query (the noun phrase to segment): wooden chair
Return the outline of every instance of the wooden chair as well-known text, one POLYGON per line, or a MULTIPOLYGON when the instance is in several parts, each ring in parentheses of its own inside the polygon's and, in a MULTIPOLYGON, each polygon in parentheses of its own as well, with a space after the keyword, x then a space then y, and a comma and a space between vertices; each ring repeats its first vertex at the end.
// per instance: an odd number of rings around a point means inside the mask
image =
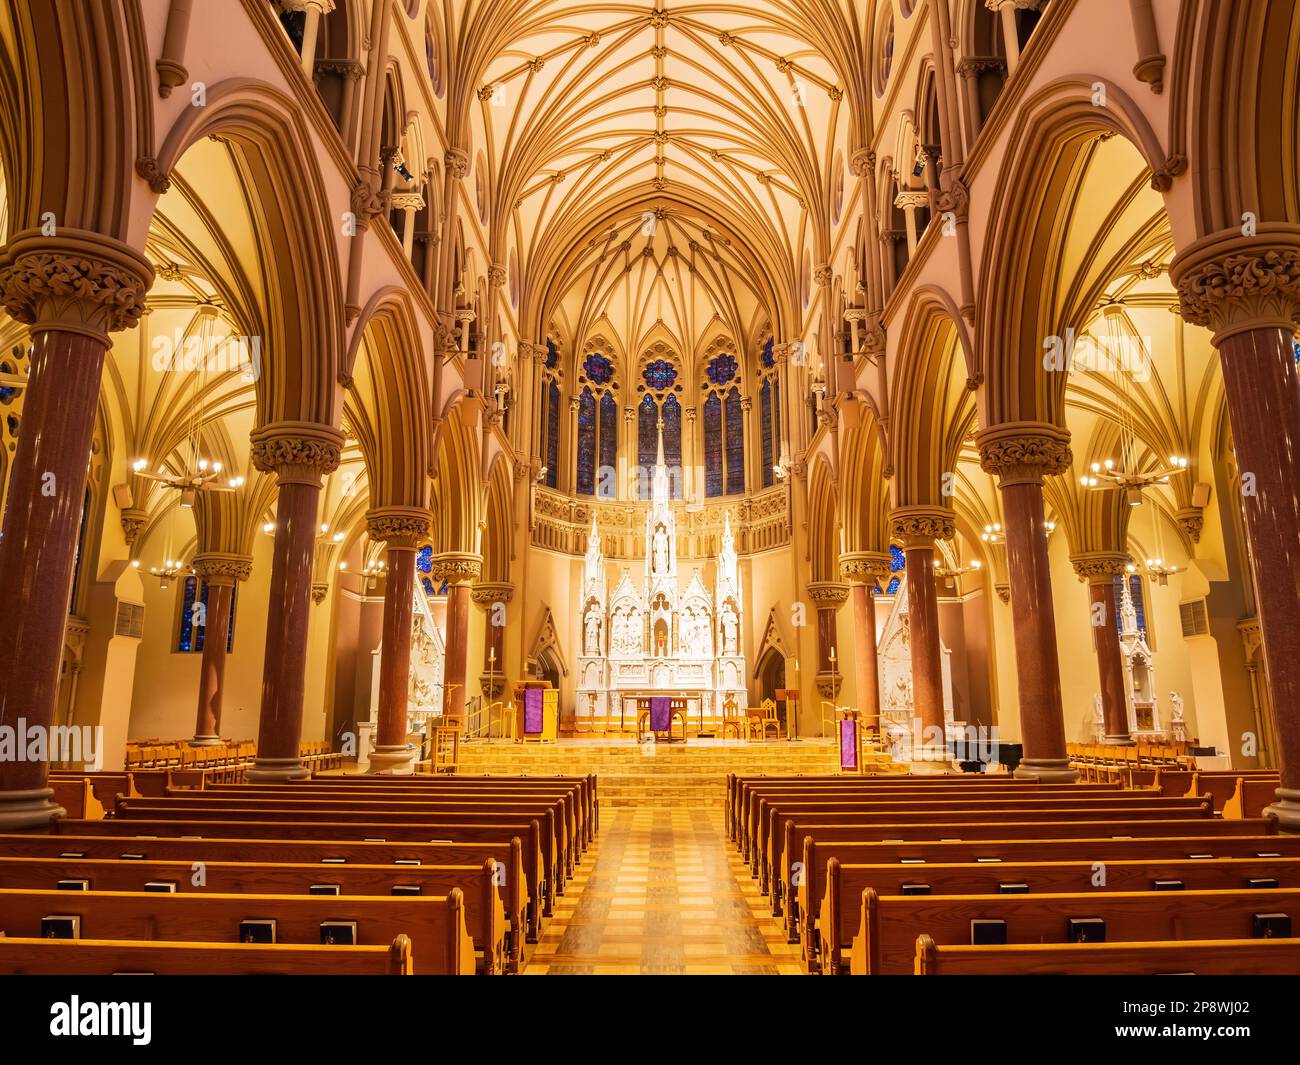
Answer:
POLYGON ((720 732, 722 738, 726 738, 728 729, 731 729, 737 739, 742 738, 746 729, 745 719, 740 716, 738 710, 738 704, 733 696, 729 696, 723 703, 723 714, 720 732))

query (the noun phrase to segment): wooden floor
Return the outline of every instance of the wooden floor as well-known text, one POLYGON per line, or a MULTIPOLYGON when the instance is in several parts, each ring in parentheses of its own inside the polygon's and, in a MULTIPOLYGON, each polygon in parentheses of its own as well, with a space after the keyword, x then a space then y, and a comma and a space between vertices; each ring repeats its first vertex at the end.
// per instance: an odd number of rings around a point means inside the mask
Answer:
POLYGON ((524 975, 728 974, 781 975, 802 973, 796 946, 787 944, 784 925, 770 916, 767 904, 735 850, 725 838, 721 807, 644 806, 602 809, 599 835, 566 890, 524 969, 524 975))

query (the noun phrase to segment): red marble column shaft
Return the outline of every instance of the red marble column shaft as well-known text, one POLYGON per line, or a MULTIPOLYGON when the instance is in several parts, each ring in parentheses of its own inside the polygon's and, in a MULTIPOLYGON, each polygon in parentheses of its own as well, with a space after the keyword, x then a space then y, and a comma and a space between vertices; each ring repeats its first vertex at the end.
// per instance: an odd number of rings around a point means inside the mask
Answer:
POLYGON ((387 549, 387 565, 384 607, 376 743, 380 747, 402 746, 406 744, 414 582, 416 553, 415 548, 400 547, 390 543, 387 549))
POLYGON ((880 693, 876 636, 876 620, 875 599, 870 586, 856 582, 852 587, 854 621, 856 633, 855 646, 855 662, 858 681, 858 698, 864 728, 870 734, 879 732, 880 706, 880 693))
MULTIPOLYGON (((25 390, 22 423, 12 463, 0 548, 0 705, 0 726, 19 734, 48 728, 53 722, 66 622, 100 381, 107 344, 102 338, 50 329, 34 330, 29 382, 25 390)), ((0 830, 39 826, 64 811, 49 800, 48 761, 28 761, 20 757, 0 760, 0 830)))
POLYGON ((905 553, 909 611, 909 634, 911 654, 914 711, 921 724, 921 736, 913 741, 918 745, 942 745, 944 741, 944 717, 939 619, 934 569, 934 549, 932 543, 921 546, 906 546, 905 553))
MULTIPOLYGON (((1300 388, 1289 334, 1279 328, 1263 328, 1233 335, 1220 341, 1221 363, 1238 467, 1242 475, 1244 516, 1255 572, 1255 587, 1274 713, 1281 784, 1280 795, 1300 820, 1300 646, 1300 388)), ((1292 817, 1283 822, 1290 829, 1292 817)))
POLYGON ((1122 652, 1116 627, 1116 601, 1113 579, 1090 581, 1089 590, 1093 618, 1100 616, 1102 623, 1093 625, 1093 639, 1098 662, 1100 689, 1105 725, 1105 742, 1115 744, 1132 744, 1129 728, 1122 652))
POLYGON ((257 757, 247 776, 250 781, 274 781, 305 778, 311 774, 302 762, 300 746, 305 688, 309 616, 320 485, 292 481, 280 483, 268 600, 267 625, 257 757))
POLYGON ((449 690, 446 715, 448 724, 463 727, 465 722, 466 690, 470 601, 470 587, 463 582, 449 585, 447 599, 447 635, 445 653, 445 684, 449 690))
POLYGON ((1068 764, 1045 521, 1042 482, 1020 481, 1001 485, 1004 511, 1023 750, 1022 761, 1016 775, 1037 777, 1036 767, 1061 779, 1074 778, 1068 764))
POLYGON ((207 582, 209 591, 205 623, 200 679, 198 709, 194 737, 196 742, 213 742, 219 738, 223 696, 224 674, 227 655, 227 641, 233 598, 233 585, 224 581, 216 584, 210 577, 207 582))

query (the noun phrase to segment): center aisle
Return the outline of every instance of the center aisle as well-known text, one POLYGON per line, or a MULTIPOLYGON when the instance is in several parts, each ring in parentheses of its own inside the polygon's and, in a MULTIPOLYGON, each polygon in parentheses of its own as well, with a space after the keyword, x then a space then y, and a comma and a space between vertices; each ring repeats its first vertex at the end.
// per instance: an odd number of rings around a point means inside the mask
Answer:
POLYGON ((601 810, 601 825, 595 845, 583 860, 524 967, 524 975, 596 975, 685 974, 788 975, 802 973, 797 945, 787 944, 784 923, 771 917, 769 907, 734 847, 726 840, 721 806, 671 807, 640 806, 601 810))

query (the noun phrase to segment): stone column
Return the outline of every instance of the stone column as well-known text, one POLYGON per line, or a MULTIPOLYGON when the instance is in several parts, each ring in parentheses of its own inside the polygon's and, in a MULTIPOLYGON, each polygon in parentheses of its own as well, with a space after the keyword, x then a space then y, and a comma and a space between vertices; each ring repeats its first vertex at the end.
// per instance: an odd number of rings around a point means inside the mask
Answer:
POLYGON ((888 576, 890 572, 890 560, 888 554, 869 552, 853 552, 841 556, 841 573, 851 584, 855 626, 854 657, 858 688, 858 701, 862 716, 862 724, 868 735, 878 735, 880 731, 880 686, 878 653, 876 641, 877 621, 873 588, 877 580, 888 576))
POLYGON ((504 660, 504 637, 506 625, 506 606, 513 598, 514 586, 506 582, 478 582, 471 591, 471 601, 483 608, 485 615, 485 638, 484 642, 482 672, 479 679, 481 689, 489 700, 495 700, 506 687, 506 680, 504 660))
POLYGON ((911 652, 914 711, 913 734, 914 772, 947 772, 952 768, 947 755, 943 698, 941 648, 937 599, 934 571, 934 551, 937 540, 951 538, 956 534, 953 513, 942 506, 909 506, 895 509, 891 515, 891 535, 902 541, 905 555, 909 610, 908 621, 911 652))
POLYGON ((447 600, 444 681, 445 695, 444 723, 463 728, 465 723, 470 585, 481 573, 481 559, 475 555, 463 553, 447 553, 435 557, 432 562, 431 575, 436 585, 445 581, 449 584, 447 600))
POLYGON ((807 589, 808 597, 817 609, 817 628, 818 656, 816 680, 818 691, 823 699, 834 701, 842 684, 843 649, 838 640, 837 627, 837 611, 848 598, 849 588, 845 583, 828 582, 808 582, 807 589), (831 656, 832 650, 836 656, 833 662, 831 656))
POLYGON ((413 252, 415 218, 418 212, 424 209, 425 205, 424 199, 421 193, 417 191, 394 192, 391 202, 392 208, 403 212, 403 223, 402 242, 404 255, 408 260, 412 258, 413 252))
POLYGON ((314 555, 318 530, 318 503, 324 476, 338 467, 344 434, 329 425, 299 422, 281 422, 254 430, 251 436, 253 464, 259 471, 276 474, 279 488, 267 612, 267 621, 257 755, 247 775, 250 782, 277 782, 309 777, 309 771, 302 762, 300 749, 314 555))
POLYGON ((44 735, 53 724, 76 546, 102 370, 110 333, 137 325, 154 272, 146 257, 117 242, 83 230, 61 229, 57 240, 30 229, 14 236, 0 256, 0 303, 13 318, 31 327, 32 355, 23 408, 23 424, 13 453, 0 554, 0 727, 18 737, 19 749, 0 760, 0 833, 42 828, 64 811, 50 800, 47 744, 42 744, 45 757, 26 758, 31 736, 44 735))
POLYGON ((1122 653, 1115 621, 1117 607, 1113 579, 1126 573, 1127 557, 1121 554, 1097 553, 1070 558, 1076 574, 1088 583, 1091 608, 1091 619, 1094 647, 1098 660, 1100 688, 1105 726, 1104 744, 1132 745, 1134 741, 1130 735, 1122 653))
POLYGON ((1003 500, 1005 534, 1010 581, 1023 751, 1017 777, 1034 777, 1045 782, 1071 782, 1078 778, 1068 762, 1044 510, 1043 477, 1066 472, 1072 463, 1068 431, 1046 423, 1018 422, 995 426, 976 435, 983 470, 997 476, 1003 500))
POLYGON ((370 773, 389 775, 410 775, 418 752, 407 746, 408 702, 416 553, 421 543, 428 539, 431 520, 428 512, 420 508, 389 506, 367 512, 367 530, 371 540, 386 543, 385 589, 375 747, 370 754, 370 773))
POLYGON ((1171 268, 1186 322, 1211 327, 1220 354, 1237 462, 1242 474, 1242 505, 1255 573, 1255 585, 1277 736, 1277 756, 1281 779, 1276 802, 1268 808, 1286 832, 1300 832, 1300 655, 1300 500, 1300 390, 1292 341, 1300 314, 1300 225, 1262 223, 1252 238, 1234 231, 1197 242, 1178 256, 1171 268))
POLYGON ((193 559, 192 568, 196 576, 208 586, 208 600, 205 614, 204 635, 196 723, 192 745, 215 745, 220 743, 220 726, 224 687, 224 675, 227 653, 227 641, 236 583, 247 579, 251 572, 252 560, 244 556, 213 553, 201 553, 193 559))

